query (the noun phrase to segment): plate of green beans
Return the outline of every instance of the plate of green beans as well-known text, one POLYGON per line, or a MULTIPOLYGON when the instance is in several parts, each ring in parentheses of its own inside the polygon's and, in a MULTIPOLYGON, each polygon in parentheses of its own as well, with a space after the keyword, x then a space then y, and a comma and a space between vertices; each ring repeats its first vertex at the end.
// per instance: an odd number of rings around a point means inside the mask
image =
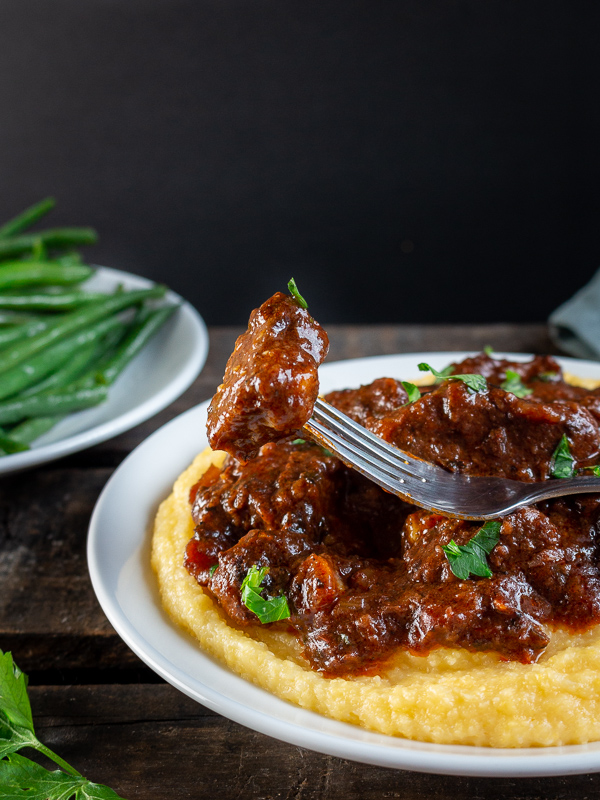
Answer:
POLYGON ((104 267, 86 265, 81 248, 96 242, 97 236, 92 228, 45 228, 36 230, 41 219, 54 208, 54 199, 46 198, 0 226, 0 474, 25 469, 86 448, 117 435, 146 420, 170 404, 189 387, 204 365, 208 349, 208 336, 204 322, 196 310, 175 293, 140 276, 104 267))

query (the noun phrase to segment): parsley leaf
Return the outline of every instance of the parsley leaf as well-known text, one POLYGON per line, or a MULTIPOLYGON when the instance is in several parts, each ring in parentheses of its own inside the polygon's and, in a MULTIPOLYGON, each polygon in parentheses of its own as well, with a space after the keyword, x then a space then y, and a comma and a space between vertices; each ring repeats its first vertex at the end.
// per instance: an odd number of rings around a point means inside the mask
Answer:
MULTIPOLYGON (((434 373, 436 379, 436 383, 437 383, 449 378, 452 375, 453 365, 449 364, 440 371, 434 373)), ((420 370, 423 371, 425 370, 420 370)))
POLYGON ((211 579, 218 568, 218 564, 214 564, 210 567, 209 572, 209 576, 211 579))
POLYGON ((494 351, 493 347, 489 345, 488 345, 484 347, 484 354, 491 358, 494 351))
POLYGON ((574 459, 571 454, 567 437, 563 434, 553 454, 550 469, 552 477, 562 479, 567 479, 573 477, 574 471, 574 459))
MULTIPOLYGON (((325 447, 321 445, 316 442, 311 443, 317 445, 322 449, 324 456, 335 457, 335 454, 325 447)), ((293 445, 308 444, 307 440, 301 438, 297 438, 293 440, 292 439, 291 444, 293 445)))
POLYGON ((533 391, 524 385, 518 373, 512 370, 507 369, 505 379, 501 384, 501 388, 506 391, 511 393, 520 398, 524 398, 532 394, 533 391))
POLYGON ((582 468, 585 470, 591 470, 596 477, 600 477, 600 465, 593 465, 595 466, 590 466, 582 468))
POLYGON ((304 309, 308 309, 308 304, 299 292, 296 284, 294 278, 291 278, 288 284, 288 289, 299 305, 304 309))
POLYGON ((559 373, 550 371, 546 372, 540 373, 536 378, 544 382, 551 382, 555 381, 559 379, 559 373))
POLYGON ((414 384, 406 381, 401 381, 401 383, 408 395, 408 401, 402 405, 408 405, 420 399, 421 395, 420 389, 414 384))
POLYGON ((247 573, 241 584, 241 598, 244 605, 257 616, 262 624, 278 621, 291 617, 286 597, 282 594, 276 597, 266 599, 262 597, 260 585, 269 571, 269 567, 263 567, 259 569, 254 564, 247 573))
POLYGON ((11 654, 0 651, 0 758, 27 746, 36 747, 37 741, 34 732, 32 717, 27 691, 27 678, 14 663, 11 654))
POLYGON ((124 800, 109 787, 91 782, 60 757, 43 744, 35 735, 29 699, 27 693, 27 677, 15 664, 10 653, 0 651, 0 800, 17 800, 21 797, 33 800, 124 800), (32 760, 16 753, 24 747, 30 747, 52 760, 60 766, 60 770, 49 771, 32 760))
POLYGON ((110 800, 124 800, 109 787, 94 783, 81 776, 73 776, 59 770, 49 771, 29 759, 17 754, 13 754, 0 761, 0 799, 5 800, 16 800, 20 797, 36 800, 110 800))
POLYGON ((430 371, 436 378, 448 380, 459 380, 464 382, 472 392, 486 391, 487 387, 487 382, 484 376, 479 374, 458 374, 450 375, 447 371, 453 367, 447 367, 441 372, 434 369, 429 365, 423 362, 418 365, 419 371, 430 371))
POLYGON ((501 522, 497 520, 489 520, 466 545, 457 545, 452 539, 447 546, 442 547, 454 575, 462 580, 468 579, 471 574, 481 577, 492 577, 492 573, 487 563, 486 556, 490 554, 499 540, 501 522))
POLYGON ((27 693, 27 678, 14 662, 11 653, 4 653, 0 653, 0 713, 13 723, 34 733, 33 723, 30 704, 27 693))

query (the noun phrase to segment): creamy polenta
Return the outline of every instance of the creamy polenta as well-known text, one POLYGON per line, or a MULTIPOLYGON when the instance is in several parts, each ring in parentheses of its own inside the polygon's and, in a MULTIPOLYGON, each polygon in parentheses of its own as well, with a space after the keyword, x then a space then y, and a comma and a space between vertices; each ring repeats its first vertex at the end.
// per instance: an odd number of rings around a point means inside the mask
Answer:
POLYGON ((429 742, 513 748, 583 743, 600 739, 600 625, 580 636, 557 630, 537 664, 502 661, 490 653, 471 653, 461 649, 439 648, 422 657, 399 652, 389 668, 376 677, 328 678, 310 669, 293 634, 266 626, 238 629, 229 623, 217 604, 188 573, 183 565, 183 552, 194 531, 190 512, 189 490, 211 463, 221 467, 225 454, 205 450, 176 481, 171 495, 163 502, 157 514, 152 549, 152 563, 157 575, 163 604, 175 622, 195 636, 202 648, 241 676, 285 700, 323 715, 385 734, 429 742))

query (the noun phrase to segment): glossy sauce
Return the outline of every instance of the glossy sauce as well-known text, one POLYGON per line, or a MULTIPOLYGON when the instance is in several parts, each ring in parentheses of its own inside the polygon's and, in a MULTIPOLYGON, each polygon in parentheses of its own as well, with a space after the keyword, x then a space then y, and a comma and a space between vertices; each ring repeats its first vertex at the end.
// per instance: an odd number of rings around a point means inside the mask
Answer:
POLYGON ((302 427, 310 416, 318 393, 318 378, 317 369, 327 355, 329 344, 327 334, 294 299, 278 292, 250 315, 248 331, 237 339, 234 350, 227 363, 223 382, 217 391, 209 407, 207 429, 210 446, 214 449, 221 449, 243 460, 252 458, 262 444, 290 434, 302 427))
MULTIPOLYGON (((196 529, 185 555, 186 567, 202 586, 208 587, 233 622, 245 627, 261 624, 241 602, 240 586, 251 565, 270 568, 263 585, 268 596, 286 594, 291 619, 274 624, 291 628, 300 639, 311 667, 331 677, 376 672, 399 647, 421 655, 441 646, 496 652, 505 659, 534 662, 548 644, 548 624, 580 631, 600 622, 599 495, 578 496, 522 508, 502 520, 500 540, 487 560, 494 577, 460 580, 453 575, 442 547, 451 541, 466 545, 482 524, 453 520, 413 507, 379 489, 312 442, 299 442, 291 431, 289 437, 263 445, 254 459, 245 462, 230 456, 222 472, 212 467, 190 493, 196 529)), ((407 406, 407 395, 398 380, 384 377, 363 388, 331 393, 327 400, 386 439, 445 468, 472 474, 504 475, 526 481, 550 478, 552 454, 565 433, 578 468, 600 461, 599 394, 566 385, 553 358, 537 358, 525 364, 500 361, 483 355, 454 366, 454 373, 478 372, 489 378, 487 391, 472 393, 462 382, 449 380, 423 390, 421 399, 407 406), (499 388, 508 368, 517 371, 534 394, 522 399, 499 388)))

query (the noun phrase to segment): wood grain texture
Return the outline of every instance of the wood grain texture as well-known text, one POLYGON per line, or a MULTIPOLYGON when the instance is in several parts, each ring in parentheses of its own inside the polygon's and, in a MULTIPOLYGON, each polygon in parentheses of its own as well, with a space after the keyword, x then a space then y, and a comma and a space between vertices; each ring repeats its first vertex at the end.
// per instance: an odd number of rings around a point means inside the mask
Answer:
POLYGON ((0 647, 11 650, 20 666, 27 672, 41 670, 123 668, 137 665, 138 661, 115 633, 103 613, 93 593, 88 573, 85 550, 88 524, 96 499, 112 471, 105 469, 67 469, 59 462, 54 465, 3 478, 0 502, 0 647))
POLYGON ((130 800, 154 800, 175 797, 179 800, 232 800, 237 797, 246 800, 380 800, 385 797, 418 800, 469 798, 476 800, 572 800, 597 797, 600 790, 600 775, 583 775, 557 778, 505 779, 454 777, 399 771, 351 762, 299 748, 256 733, 210 712, 167 685, 148 686, 32 687, 30 694, 39 737, 93 781, 106 782, 130 800))

